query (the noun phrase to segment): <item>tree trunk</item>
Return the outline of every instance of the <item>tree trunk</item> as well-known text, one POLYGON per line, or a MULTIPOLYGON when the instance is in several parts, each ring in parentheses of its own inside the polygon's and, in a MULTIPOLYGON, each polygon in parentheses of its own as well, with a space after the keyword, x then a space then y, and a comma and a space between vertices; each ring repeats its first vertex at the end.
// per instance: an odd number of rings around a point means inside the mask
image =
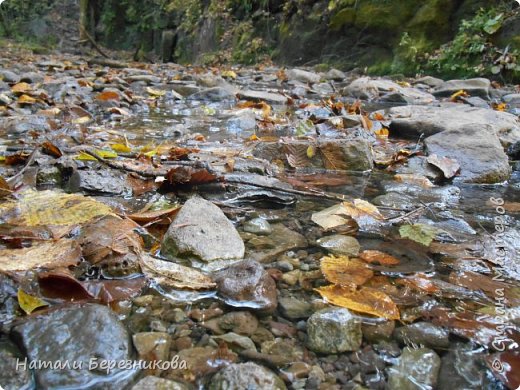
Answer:
POLYGON ((88 40, 89 26, 90 28, 89 18, 90 14, 89 5, 89 0, 80 0, 80 14, 79 23, 80 29, 79 27, 80 35, 80 40, 84 41, 88 40))

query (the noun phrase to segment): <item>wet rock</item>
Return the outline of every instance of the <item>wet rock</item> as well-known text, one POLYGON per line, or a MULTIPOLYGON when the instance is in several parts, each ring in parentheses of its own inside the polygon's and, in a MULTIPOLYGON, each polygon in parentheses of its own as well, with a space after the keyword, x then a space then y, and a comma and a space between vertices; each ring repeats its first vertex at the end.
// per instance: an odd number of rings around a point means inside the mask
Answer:
POLYGON ((49 122, 49 118, 39 115, 34 115, 18 116, 19 115, 5 118, 0 118, 0 128, 4 128, 7 134, 22 134, 31 131, 40 133, 44 133, 50 130, 51 126, 49 122))
POLYGON ((247 253, 248 257, 261 263, 267 263, 275 259, 280 255, 290 250, 307 247, 308 243, 304 236, 287 228, 285 225, 279 223, 271 225, 272 229, 272 233, 266 237, 258 237, 263 241, 254 248, 249 248, 251 244, 251 240, 248 242, 248 249, 247 253))
POLYGON ((433 92, 434 95, 440 97, 447 97, 461 90, 465 91, 469 94, 473 96, 478 96, 484 98, 489 99, 489 94, 491 85, 490 80, 483 78, 472 78, 474 79, 458 80, 450 80, 445 82, 437 87, 433 92))
POLYGON ((429 348, 438 349, 446 349, 450 346, 449 337, 449 332, 443 328, 427 322, 420 322, 397 328, 394 332, 394 337, 401 343, 407 345, 421 345, 429 348))
POLYGON ((5 339, 0 342, 0 383, 3 389, 8 390, 29 389, 34 388, 34 383, 31 372, 28 368, 26 369, 22 366, 17 365, 17 363, 24 363, 25 358, 15 345, 5 339))
POLYGON ((185 97, 188 96, 192 95, 201 91, 202 88, 194 84, 188 83, 174 83, 171 87, 173 91, 185 97))
POLYGON ((139 358, 143 360, 153 361, 157 361, 161 360, 164 361, 168 360, 171 341, 171 337, 168 333, 162 332, 144 332, 140 333, 137 333, 132 336, 133 343, 139 355, 139 358))
POLYGON ((208 88, 201 91, 195 93, 189 96, 189 99, 194 100, 203 100, 216 101, 233 100, 235 99, 235 95, 234 91, 228 88, 222 87, 211 87, 213 88, 208 88))
POLYGON ((267 329, 261 326, 259 326, 251 337, 251 338, 257 345, 261 345, 265 342, 274 340, 274 337, 272 333, 267 329))
POLYGON ((62 179, 62 175, 60 171, 57 167, 53 166, 47 166, 47 165, 38 169, 36 180, 37 186, 57 186, 61 185, 62 179))
POLYGON ((286 387, 282 380, 269 370, 257 364, 249 362, 250 363, 236 364, 232 364, 222 369, 216 374, 212 378, 208 388, 209 390, 236 389, 261 390, 266 389, 279 390, 286 389, 286 387))
POLYGON ((280 337, 273 340, 262 343, 261 348, 261 352, 268 355, 279 356, 283 356, 289 358, 293 361, 298 361, 303 359, 304 355, 304 351, 301 345, 298 341, 294 339, 294 334, 288 334, 284 337, 291 337, 289 338, 284 338, 280 337))
POLYGON ((27 72, 20 75, 20 81, 32 84, 41 83, 44 81, 44 76, 42 73, 38 72, 27 72))
POLYGON ((515 93, 517 94, 510 94, 503 96, 502 100, 510 106, 518 108, 520 108, 520 93, 515 93))
POLYGON ((277 305, 277 296, 276 285, 274 281, 258 262, 250 260, 246 260, 235 264, 214 274, 214 280, 217 285, 218 294, 224 299, 227 304, 237 307, 246 307, 263 311, 273 311, 277 305))
POLYGON ((516 160, 520 160, 520 140, 510 146, 507 150, 507 153, 511 159, 516 160))
POLYGON ((506 146, 519 140, 520 138, 520 126, 515 115, 489 109, 477 108, 462 104, 445 103, 438 106, 416 106, 394 107, 388 110, 387 114, 391 120, 390 129, 390 134, 401 137, 416 139, 422 134, 426 137, 448 130, 459 130, 466 127, 476 125, 487 132, 497 134, 502 144, 506 146))
POLYGON ((131 390, 188 390, 191 388, 186 385, 180 382, 175 381, 157 377, 155 376, 146 376, 131 388, 131 390))
POLYGON ((329 83, 318 83, 320 84, 315 84, 312 88, 313 91, 322 96, 335 94, 334 93, 335 91, 329 83))
POLYGON ((482 108, 489 109, 490 107, 486 100, 483 99, 475 96, 475 97, 462 98, 461 100, 466 104, 467 104, 473 107, 477 107, 482 108))
POLYGON ((20 80, 20 76, 17 74, 11 71, 6 69, 2 69, 1 71, 0 69, 0 80, 1 80, 8 83, 18 83, 20 80))
POLYGON ((360 250, 360 245, 358 241, 354 237, 342 235, 331 235, 318 239, 317 242, 320 247, 334 254, 348 256, 352 257, 357 256, 360 250))
POLYGON ((414 198, 405 194, 400 193, 396 192, 388 192, 388 193, 378 196, 372 200, 372 204, 379 206, 389 207, 401 210, 412 210, 415 206, 414 198))
MULTIPOLYGON (((4 326, 8 328, 11 321, 15 319, 19 314, 19 308, 17 296, 18 287, 12 279, 5 275, 0 275, 0 323, 3 326, 0 326, 0 331, 4 326)), ((7 328, 4 332, 8 332, 7 328)))
POLYGON ((464 349, 462 346, 461 349, 455 349, 450 351, 445 355, 442 358, 438 381, 438 390, 459 390, 483 388, 483 378, 485 374, 480 356, 473 351, 464 349))
POLYGON ((236 361, 238 357, 234 352, 230 351, 226 352, 225 356, 221 356, 216 348, 210 347, 195 347, 179 351, 177 354, 179 362, 184 361, 186 362, 187 370, 170 370, 167 375, 167 379, 181 379, 193 381, 197 377, 203 377, 216 372, 221 367, 236 361))
POLYGON ((511 173, 511 169, 508 162, 508 158, 504 151, 499 139, 496 134, 486 131, 486 125, 473 124, 450 130, 428 137, 425 142, 428 153, 457 160, 461 167, 459 176, 464 182, 481 183, 495 183, 504 181, 508 179, 511 173))
POLYGON ((164 237, 161 248, 163 255, 172 257, 177 256, 195 256, 207 262, 222 259, 238 259, 243 258, 245 249, 243 242, 235 228, 220 209, 212 203, 197 196, 187 201, 176 216, 164 237))
POLYGON ((74 362, 82 362, 83 368, 67 368, 59 370, 44 368, 34 372, 35 377, 38 387, 45 388, 78 388, 90 382, 96 382, 100 388, 124 387, 124 383, 135 373, 131 370, 124 371, 115 367, 111 372, 99 368, 90 370, 93 362, 100 363, 104 361, 126 361, 131 359, 131 347, 128 334, 124 326, 113 312, 107 307, 95 304, 87 304, 66 307, 28 318, 21 324, 14 327, 11 334, 23 347, 27 354, 29 361, 74 362))
POLYGON ((319 311, 313 314, 307 321, 308 347, 315 352, 327 354, 358 350, 361 346, 362 338, 361 325, 360 321, 351 314, 348 309, 340 308, 327 308, 319 311))
POLYGON ((479 252, 474 255, 479 256, 495 264, 499 264, 502 271, 499 273, 505 277, 514 279, 520 282, 520 230, 513 228, 506 228, 504 232, 496 231, 490 235, 486 235, 481 239, 479 241, 479 252))
POLYGON ((390 339, 395 328, 395 321, 388 320, 375 323, 362 323, 362 332, 365 339, 371 343, 376 343, 381 341, 390 339))
POLYGON ((255 218, 246 222, 243 227, 244 231, 255 234, 260 235, 268 235, 272 233, 272 228, 270 223, 266 220, 262 218, 255 218))
POLYGON ((221 341, 225 342, 230 349, 236 352, 239 352, 245 350, 251 350, 256 351, 256 347, 252 340, 248 337, 236 334, 236 333, 232 332, 217 336, 212 336, 211 339, 216 341, 217 347, 221 341))
POLYGON ((291 69, 286 72, 286 73, 288 80, 293 81, 299 81, 305 83, 311 83, 309 84, 319 83, 320 79, 320 75, 313 72, 311 72, 299 69, 291 69))
POLYGON ((357 98, 370 100, 380 98, 384 101, 407 104, 428 104, 435 100, 434 96, 418 89, 401 87, 400 85, 390 80, 380 79, 372 79, 368 77, 363 77, 355 80, 343 90, 343 94, 357 98))
POLYGON ((243 109, 235 112, 233 117, 229 119, 226 126, 227 126, 228 131, 233 132, 239 132, 244 131, 251 130, 255 129, 256 125, 256 116, 254 111, 250 109, 243 109))
POLYGON ((380 101, 384 102, 402 104, 427 104, 436 101, 435 97, 428 93, 415 88, 404 88, 400 87, 399 90, 387 93, 380 98, 380 101))
POLYGON ((438 87, 444 84, 444 80, 430 76, 426 76, 420 78, 416 80, 414 84, 423 84, 428 86, 434 88, 438 87))
POLYGON ((312 306, 311 304, 303 300, 292 297, 283 297, 279 299, 279 309, 282 315, 287 318, 293 320, 307 318, 313 313, 312 306))
POLYGON ((431 164, 429 164, 426 157, 422 156, 416 156, 411 158, 407 161, 405 165, 401 166, 396 169, 396 173, 401 174, 411 174, 423 176, 433 181, 437 181, 443 178, 442 172, 438 169, 434 168, 431 164))
POLYGON ((231 331, 237 334, 249 336, 253 334, 257 329, 259 324, 257 318, 249 312, 245 311, 240 311, 238 312, 231 312, 226 314, 219 318, 218 324, 221 329, 231 331))
POLYGON ((255 101, 260 102, 258 101, 263 101, 270 104, 286 104, 288 100, 285 96, 275 93, 263 91, 246 90, 242 90, 237 93, 238 98, 241 99, 255 101))
POLYGON ((76 170, 69 179, 68 186, 69 191, 74 192, 78 192, 82 190, 91 192, 116 195, 127 194, 131 192, 131 190, 125 180, 124 175, 108 170, 103 169, 101 170, 76 170))
POLYGON ((409 348, 405 348, 399 359, 399 363, 394 367, 388 370, 388 386, 389 390, 415 390, 423 388, 435 388, 437 381, 441 362, 439 357, 433 350, 425 348, 413 349, 409 348))

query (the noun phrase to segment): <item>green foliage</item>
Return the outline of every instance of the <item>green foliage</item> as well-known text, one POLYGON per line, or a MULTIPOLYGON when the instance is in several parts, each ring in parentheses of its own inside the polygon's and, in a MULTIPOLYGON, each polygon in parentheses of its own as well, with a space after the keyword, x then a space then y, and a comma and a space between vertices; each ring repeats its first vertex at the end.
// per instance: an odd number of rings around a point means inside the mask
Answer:
POLYGON ((40 18, 48 12, 51 7, 48 1, 40 0, 29 1, 21 0, 9 0, 3 2, 0 7, 0 35, 12 38, 22 39, 25 35, 24 27, 28 21, 40 18))
POLYGON ((451 77, 466 76, 475 76, 485 74, 501 74, 505 77, 514 77, 514 73, 520 70, 517 64, 519 53, 513 50, 506 50, 496 47, 492 41, 492 35, 500 29, 505 15, 495 8, 487 10, 482 9, 471 19, 462 21, 458 33, 452 41, 442 46, 426 58, 424 69, 439 74, 451 77))
POLYGON ((244 64, 254 64, 263 61, 268 55, 269 51, 263 39, 255 36, 253 25, 251 21, 247 21, 239 24, 234 31, 234 37, 232 57, 232 61, 244 64))

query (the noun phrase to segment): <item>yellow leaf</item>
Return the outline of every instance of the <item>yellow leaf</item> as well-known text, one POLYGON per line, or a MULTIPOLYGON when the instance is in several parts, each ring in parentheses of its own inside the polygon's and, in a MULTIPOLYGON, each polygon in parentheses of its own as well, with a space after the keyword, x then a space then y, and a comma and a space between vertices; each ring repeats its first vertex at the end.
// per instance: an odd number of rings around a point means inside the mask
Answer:
POLYGON ((237 74, 233 71, 232 70, 228 70, 221 73, 221 76, 224 78, 230 78, 234 80, 237 78, 237 74))
POLYGON ((151 96, 160 97, 165 95, 167 91, 155 89, 150 87, 147 87, 146 90, 151 96))
POLYGON ((96 150, 95 153, 100 157, 105 159, 116 158, 118 157, 117 153, 113 151, 109 150, 96 150))
POLYGON ((24 93, 32 90, 32 89, 31 85, 25 82, 21 82, 16 84, 11 87, 11 91, 14 93, 24 93))
POLYGON ((20 307, 26 314, 30 314, 36 309, 45 306, 49 306, 46 302, 37 297, 32 296, 26 293, 21 289, 19 289, 17 294, 18 298, 18 302, 20 307))
POLYGON ((38 100, 26 94, 22 94, 18 99, 18 103, 21 104, 35 104, 37 101, 38 100))
POLYGON ((328 281, 337 285, 348 287, 355 287, 363 284, 368 280, 373 277, 373 271, 369 269, 366 263, 357 259, 350 259, 346 256, 326 256, 321 259, 320 267, 323 274, 328 281))
POLYGON ((75 124, 84 124, 89 123, 92 119, 91 117, 87 116, 83 116, 72 120, 72 123, 75 124))
POLYGON ((115 152, 122 153, 129 153, 133 150, 130 147, 124 144, 112 144, 111 147, 115 152))
POLYGON ((378 290, 366 287, 362 287, 358 290, 354 290, 334 285, 314 289, 327 301, 334 305, 350 309, 354 311, 373 315, 391 320, 400 320, 400 314, 396 305, 388 295, 378 290))
POLYGON ((254 134, 250 136, 249 139, 251 141, 258 141, 260 140, 258 136, 255 134, 254 134))
POLYGON ((375 131, 375 134, 380 137, 388 137, 389 135, 389 130, 387 128, 383 127, 375 131))
POLYGON ((308 158, 311 159, 315 156, 316 152, 315 147, 313 145, 309 145, 306 152, 308 158))
POLYGON ((63 225, 70 225, 79 224, 90 220, 95 217, 112 214, 112 211, 110 207, 91 198, 76 194, 68 194, 52 191, 40 191, 28 190, 23 192, 17 202, 12 202, 0 204, 0 218, 3 222, 19 226, 63 225))
POLYGON ((451 95, 450 100, 454 102, 456 102, 457 101, 459 97, 467 97, 470 95, 464 90, 460 90, 451 95))
POLYGON ((383 215, 378 211, 377 207, 366 201, 361 199, 354 199, 354 202, 343 202, 343 206, 345 207, 347 215, 348 215, 357 220, 357 219, 365 216, 369 216, 374 218, 380 220, 384 219, 383 215))
POLYGON ((144 156, 148 157, 152 157, 156 155, 157 155, 157 150, 153 150, 149 151, 144 153, 143 152, 144 156))
POLYGON ((98 161, 96 158, 86 153, 82 152, 80 152, 80 154, 74 157, 75 160, 84 161, 98 161))

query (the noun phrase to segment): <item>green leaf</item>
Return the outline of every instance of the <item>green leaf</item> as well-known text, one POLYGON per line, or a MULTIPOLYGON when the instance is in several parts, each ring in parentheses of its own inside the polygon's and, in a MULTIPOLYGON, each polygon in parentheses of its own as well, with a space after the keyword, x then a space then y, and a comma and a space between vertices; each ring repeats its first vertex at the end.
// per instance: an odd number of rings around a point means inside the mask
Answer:
POLYGON ((303 136, 312 131, 314 131, 314 126, 313 122, 309 120, 307 120, 300 122, 296 127, 296 135, 299 136, 303 136))
POLYGON ((32 296, 26 293, 21 289, 19 289, 17 294, 18 300, 19 305, 23 311, 27 314, 31 314, 34 310, 40 307, 48 306, 48 303, 44 301, 37 297, 32 296))
POLYGON ((412 225, 404 225, 399 228, 399 233, 402 238, 408 238, 425 246, 429 246, 435 237, 439 233, 443 231, 439 229, 425 224, 414 224, 412 225))

